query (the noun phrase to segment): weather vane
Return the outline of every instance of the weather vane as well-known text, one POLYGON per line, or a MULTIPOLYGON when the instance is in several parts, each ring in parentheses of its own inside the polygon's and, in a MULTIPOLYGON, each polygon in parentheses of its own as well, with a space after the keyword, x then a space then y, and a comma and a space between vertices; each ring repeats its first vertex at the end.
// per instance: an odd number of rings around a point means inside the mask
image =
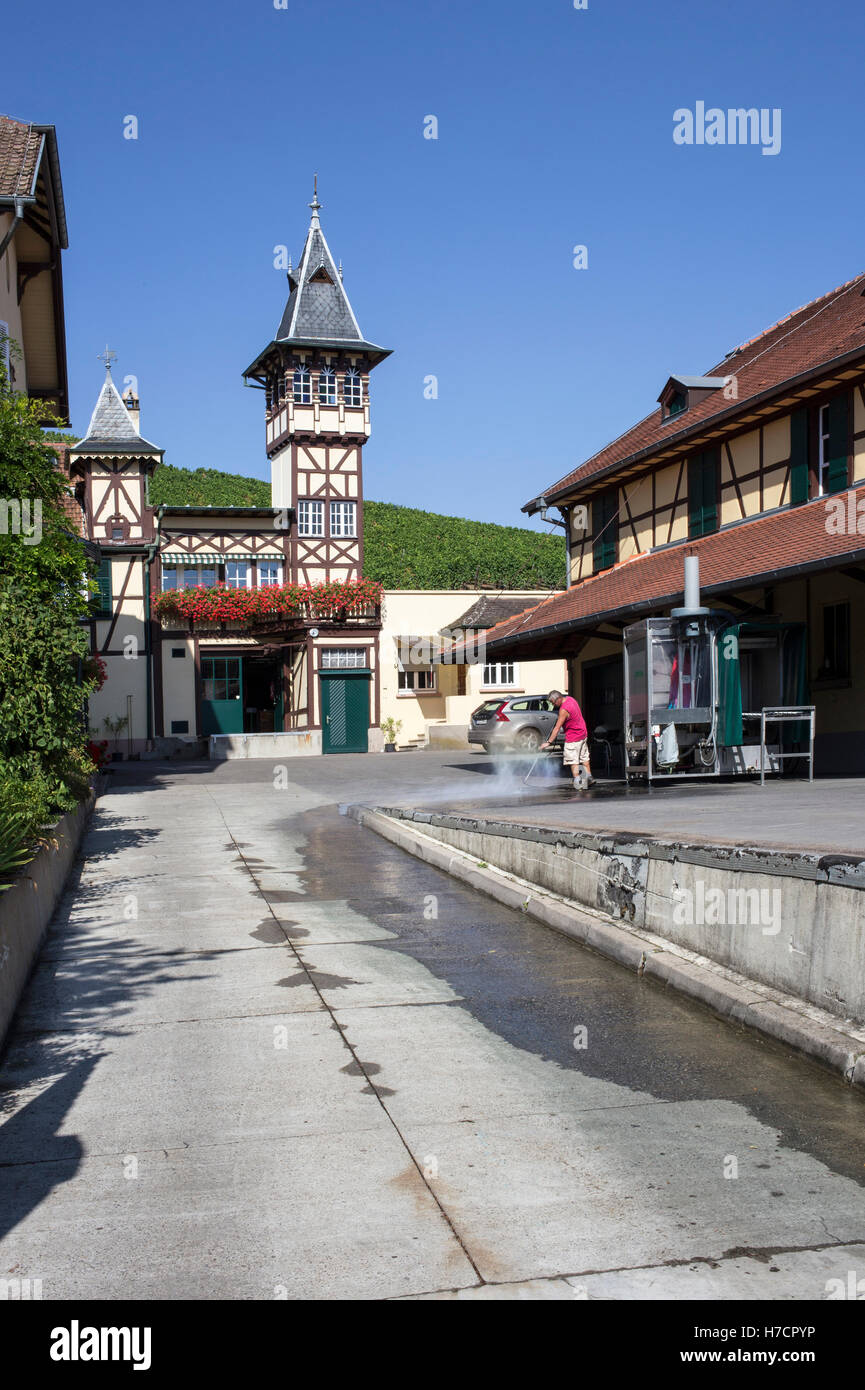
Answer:
POLYGON ((106 369, 106 371, 110 371, 111 363, 117 360, 117 354, 108 348, 107 343, 104 352, 97 355, 98 359, 104 361, 106 369))

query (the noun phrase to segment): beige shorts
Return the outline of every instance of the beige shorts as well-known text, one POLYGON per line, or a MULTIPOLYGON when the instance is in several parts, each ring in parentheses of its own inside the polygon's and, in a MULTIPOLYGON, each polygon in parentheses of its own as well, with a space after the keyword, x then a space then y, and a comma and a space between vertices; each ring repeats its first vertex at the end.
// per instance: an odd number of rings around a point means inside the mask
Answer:
POLYGON ((588 741, 585 739, 573 742, 565 742, 564 746, 563 761, 563 766, 570 766, 587 761, 589 757, 588 741))

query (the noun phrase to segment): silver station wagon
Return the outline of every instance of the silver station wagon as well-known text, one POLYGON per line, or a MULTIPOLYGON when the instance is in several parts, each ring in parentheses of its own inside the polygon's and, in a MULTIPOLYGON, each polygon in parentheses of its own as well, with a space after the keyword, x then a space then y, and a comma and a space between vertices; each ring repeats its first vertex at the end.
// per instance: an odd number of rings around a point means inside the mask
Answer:
MULTIPOLYGON (((480 745, 487 751, 511 751, 534 752, 548 739, 556 720, 556 711, 546 695, 517 695, 512 698, 496 697, 488 699, 472 713, 468 734, 468 744, 480 745)), ((561 733, 556 743, 561 741, 561 733)))

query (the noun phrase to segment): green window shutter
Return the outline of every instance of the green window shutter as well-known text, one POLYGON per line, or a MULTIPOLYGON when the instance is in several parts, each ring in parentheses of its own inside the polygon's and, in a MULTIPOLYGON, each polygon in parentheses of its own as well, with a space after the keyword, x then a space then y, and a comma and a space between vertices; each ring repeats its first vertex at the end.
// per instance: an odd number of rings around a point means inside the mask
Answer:
POLYGON ((790 421, 791 447, 790 478, 790 504, 795 505, 808 501, 810 487, 809 472, 809 454, 808 411, 806 407, 791 414, 790 421))
POLYGON ((111 616, 113 608, 113 602, 111 572, 111 560, 104 557, 100 564, 96 579, 98 586, 98 592, 94 596, 93 603, 96 616, 111 616))
POLYGON ((827 465, 826 484, 826 492, 833 493, 846 489, 848 484, 848 396, 844 394, 835 398, 828 404, 828 430, 829 436, 826 447, 826 461, 827 465))
POLYGON ((693 538, 709 534, 717 529, 718 523, 717 501, 718 457, 716 451, 710 450, 694 456, 688 463, 688 499, 689 537, 693 538))
POLYGON ((618 498, 617 489, 603 494, 595 499, 592 505, 593 539, 593 573, 611 567, 616 563, 617 553, 617 524, 618 498))

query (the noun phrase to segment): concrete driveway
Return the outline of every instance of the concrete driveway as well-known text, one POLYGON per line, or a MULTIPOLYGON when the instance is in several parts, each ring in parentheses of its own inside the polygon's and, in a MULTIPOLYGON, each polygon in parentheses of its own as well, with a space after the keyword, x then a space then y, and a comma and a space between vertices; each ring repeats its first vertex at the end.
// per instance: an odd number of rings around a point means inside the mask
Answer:
POLYGON ((397 850, 339 813, 338 802, 473 795, 480 765, 461 755, 416 754, 166 767, 131 765, 113 778, 87 834, 79 880, 56 916, 0 1070, 0 1277, 40 1279, 44 1298, 826 1298, 827 1281, 865 1270, 863 1099, 834 1078, 500 906, 397 850))

